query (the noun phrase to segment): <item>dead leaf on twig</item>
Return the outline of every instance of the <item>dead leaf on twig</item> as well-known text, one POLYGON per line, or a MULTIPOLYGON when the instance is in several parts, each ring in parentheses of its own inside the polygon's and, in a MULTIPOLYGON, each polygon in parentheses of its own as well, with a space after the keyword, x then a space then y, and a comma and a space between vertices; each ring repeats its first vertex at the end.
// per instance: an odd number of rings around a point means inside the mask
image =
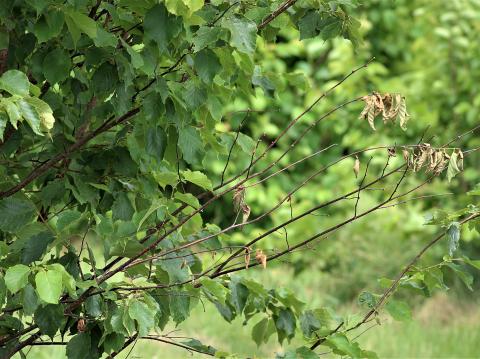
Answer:
POLYGON ((265 270, 267 263, 267 257, 263 252, 262 250, 257 250, 256 253, 255 257, 257 261, 261 264, 261 265, 265 270))
POLYGON ((360 161, 358 157, 359 156, 355 156, 355 160, 353 168, 354 173, 356 178, 358 178, 358 176, 360 169, 360 161))

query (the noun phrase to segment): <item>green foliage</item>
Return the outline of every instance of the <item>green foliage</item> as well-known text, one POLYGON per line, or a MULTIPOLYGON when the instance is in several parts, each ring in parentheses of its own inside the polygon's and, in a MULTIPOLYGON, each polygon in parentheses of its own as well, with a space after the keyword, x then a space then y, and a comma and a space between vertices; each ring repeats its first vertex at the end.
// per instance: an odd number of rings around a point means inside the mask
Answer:
MULTIPOLYGON (((289 291, 265 288, 256 281, 239 277, 208 278, 201 272, 212 262, 195 254, 198 248, 215 253, 225 245, 226 235, 218 234, 220 228, 210 223, 211 215, 199 212, 204 202, 199 192, 214 193, 216 157, 244 163, 255 149, 255 141, 246 134, 237 134, 239 148, 232 141, 235 135, 221 128, 233 101, 252 102, 259 87, 270 97, 283 85, 265 65, 264 45, 277 42, 281 31, 300 32, 329 39, 339 35, 358 42, 357 22, 347 13, 352 7, 343 2, 295 4, 286 12, 276 1, 264 1, 257 4, 195 1, 90 1, 59 3, 59 1, 1 3, 2 29, 8 29, 2 42, 0 93, 0 199, 1 261, 0 302, 14 314, 1 327, 17 333, 32 315, 34 324, 25 334, 38 327, 40 335, 53 338, 60 332, 69 358, 97 357, 120 350, 130 336, 146 337, 163 329, 170 322, 179 323, 187 320, 200 297, 208 299, 228 322, 243 314, 246 322, 258 313, 267 317, 253 338, 259 344, 276 331, 280 343, 293 338, 300 324, 308 338, 321 328, 314 311, 303 312, 304 305, 289 291), (312 28, 306 29, 305 17, 313 10, 318 18, 312 28), (158 241, 163 220, 166 235, 158 241), (124 277, 114 275, 123 271, 124 277)), ((22 335, 2 340, 5 353, 14 354, 22 335)), ((193 339, 183 345, 198 351, 214 354, 215 350, 193 339)), ((286 80, 298 85, 300 74, 284 74, 286 80)), ((311 354, 304 346, 296 351, 307 358, 311 354)))

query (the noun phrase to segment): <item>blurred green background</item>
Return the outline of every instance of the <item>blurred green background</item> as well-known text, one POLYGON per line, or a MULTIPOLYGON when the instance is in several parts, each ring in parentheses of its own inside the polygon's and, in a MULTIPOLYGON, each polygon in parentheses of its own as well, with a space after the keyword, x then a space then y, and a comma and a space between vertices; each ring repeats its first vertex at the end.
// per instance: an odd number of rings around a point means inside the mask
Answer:
MULTIPOLYGON (((252 215, 257 217, 309 175, 342 155, 371 146, 394 144, 416 144, 424 133, 424 140, 438 146, 479 124, 480 98, 480 0, 372 0, 363 2, 354 12, 362 21, 363 43, 356 49, 346 40, 324 41, 320 39, 297 40, 298 34, 283 32, 275 45, 258 44, 263 50, 270 81, 265 87, 276 87, 274 98, 260 90, 251 103, 233 103, 223 124, 225 131, 236 129, 246 114, 235 112, 249 108, 255 110, 245 122, 244 131, 255 139, 264 134, 266 139, 273 139, 287 123, 340 78, 372 57, 376 60, 365 69, 356 74, 323 101, 283 138, 263 163, 267 163, 278 157, 306 126, 336 105, 372 91, 401 93, 406 96, 410 120, 406 131, 376 122, 377 132, 371 131, 366 122, 358 120, 361 103, 346 107, 320 124, 303 139, 297 148, 282 159, 280 167, 332 144, 336 146, 247 191, 247 202, 252 208, 252 215), (298 87, 283 87, 282 74, 296 72, 298 87)), ((357 304, 357 297, 364 290, 379 291, 378 278, 394 276, 439 229, 424 225, 425 217, 437 210, 452 211, 464 208, 476 198, 464 194, 480 181, 480 159, 476 152, 465 159, 465 171, 448 184, 444 175, 417 191, 414 196, 429 196, 379 211, 336 232, 309 250, 294 253, 285 260, 269 264, 267 270, 251 269, 245 274, 263 282, 266 287, 288 287, 311 307, 327 305, 340 314, 365 312, 357 304)), ((399 293, 414 306, 414 321, 409 323, 394 322, 386 317, 359 338, 364 348, 377 352, 380 358, 480 358, 480 314, 476 292, 470 292, 454 279, 446 277, 445 282, 450 289, 425 299, 408 292, 399 293)), ((196 306, 194 314, 177 328, 173 335, 194 337, 217 348, 245 357, 267 358, 282 350, 273 335, 267 345, 257 348, 251 338, 251 327, 258 321, 253 318, 245 327, 239 318, 232 324, 225 322, 211 304, 196 306)), ((358 185, 352 171, 353 158, 332 167, 291 198, 294 215, 319 203, 354 189, 358 185)), ((288 237, 292 244, 351 215, 354 202, 347 200, 305 218, 288 227, 288 237)), ((128 358, 172 358, 195 357, 184 350, 161 344, 137 342, 128 358)), ((240 245, 270 226, 289 219, 291 206, 287 203, 266 219, 231 235, 230 241, 240 245)), ((460 252, 474 259, 480 258, 479 232, 462 228, 460 252)), ((380 173, 387 158, 386 150, 361 155, 362 173, 369 158, 373 156, 369 179, 380 173)), ((375 191, 363 192, 359 208, 367 209, 396 183, 387 181, 375 191)), ((285 246, 284 231, 269 236, 259 247, 269 253, 285 246)), ((209 211, 213 223, 230 224, 235 215, 224 215, 230 204, 226 202, 209 211)), ((422 264, 438 262, 447 252, 447 243, 440 243, 429 252, 422 264)), ((244 168, 249 159, 235 150, 226 177, 244 168)), ((64 349, 59 347, 30 351, 33 358, 63 357, 64 349)), ((206 170, 219 179, 225 158, 206 158, 206 170)), ((454 145, 466 151, 480 146, 479 134, 470 134, 454 145)), ((419 183, 426 178, 420 173, 406 178, 405 188, 419 183)), ((479 285, 476 279, 473 286, 478 291, 479 285)))

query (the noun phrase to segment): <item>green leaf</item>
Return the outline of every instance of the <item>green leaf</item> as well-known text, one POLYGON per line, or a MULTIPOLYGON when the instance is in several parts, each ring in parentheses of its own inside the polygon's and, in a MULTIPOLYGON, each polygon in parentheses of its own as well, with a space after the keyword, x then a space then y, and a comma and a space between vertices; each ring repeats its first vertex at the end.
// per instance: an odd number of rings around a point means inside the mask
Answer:
POLYGON ((65 17, 65 22, 66 24, 72 39, 75 48, 81 36, 81 32, 79 28, 70 16, 66 16, 68 17, 65 17))
POLYGON ((28 277, 30 273, 30 268, 22 264, 18 264, 7 269, 5 276, 5 282, 6 286, 10 292, 15 293, 22 288, 27 285, 28 281, 28 277))
POLYGON ((231 300, 236 310, 237 314, 241 314, 246 304, 247 300, 249 296, 249 292, 248 288, 239 281, 238 277, 232 277, 229 284, 229 288, 231 292, 231 300))
MULTIPOLYGON (((76 289, 76 283, 73 277, 62 264, 58 263, 55 263, 48 266, 47 269, 51 269, 59 272, 62 276, 62 283, 64 288, 68 291, 69 295, 73 298, 77 298, 76 289)), ((89 251, 89 255, 90 253, 90 248, 88 245, 87 248, 89 251)), ((77 267, 75 270, 78 271, 77 267)))
POLYGON ((45 102, 37 98, 33 97, 28 97, 24 99, 35 109, 38 114, 40 118, 40 130, 47 132, 52 129, 55 122, 55 120, 53 116, 53 112, 49 105, 45 102))
POLYGON ((321 30, 320 33, 321 37, 325 40, 328 40, 340 35, 342 32, 342 25, 343 25, 341 20, 335 17, 331 17, 326 19, 319 22, 318 28, 322 29, 321 30))
POLYGON ((441 269, 436 267, 434 267, 429 269, 429 270, 424 272, 424 276, 423 280, 428 289, 431 295, 436 288, 444 290, 448 290, 448 288, 445 284, 443 278, 443 273, 441 269))
POLYGON ((369 308, 373 308, 376 304, 376 299, 372 293, 368 292, 362 292, 358 298, 358 302, 363 305, 365 305, 369 308))
POLYGON ((121 256, 130 258, 134 256, 140 252, 144 247, 138 240, 134 238, 123 238, 121 239, 116 239, 109 252, 111 256, 121 256))
POLYGON ((186 89, 182 93, 184 102, 185 102, 189 110, 196 110, 200 107, 204 105, 207 100, 207 94, 206 89, 200 82, 188 81, 186 85, 186 89))
POLYGON ((179 291, 171 293, 171 298, 169 308, 172 316, 175 323, 178 324, 188 318, 190 313, 190 298, 188 293, 179 291))
POLYGON ((211 84, 216 74, 219 73, 222 67, 215 53, 209 49, 205 49, 196 54, 194 62, 195 69, 202 80, 204 82, 207 84, 211 84))
POLYGON ((92 83, 91 87, 97 96, 105 96, 110 95, 115 89, 119 80, 118 77, 118 69, 114 66, 108 62, 104 62, 95 72, 92 77, 92 83))
POLYGON ((288 341, 293 337, 295 332, 296 322, 295 317, 292 311, 288 308, 283 308, 279 310, 278 316, 274 316, 275 324, 277 331, 279 341, 281 344, 286 337, 288 341))
POLYGON ((199 171, 196 171, 186 170, 181 172, 182 177, 187 181, 195 184, 200 187, 204 189, 210 190, 214 190, 211 182, 207 176, 203 173, 199 171))
POLYGON ((141 68, 144 64, 144 62, 141 54, 136 51, 121 38, 120 40, 121 40, 123 46, 127 51, 131 59, 132 65, 135 69, 137 69, 141 68))
POLYGON ((300 40, 311 38, 318 34, 317 28, 320 18, 318 11, 309 11, 299 20, 298 25, 300 32, 300 40))
POLYGON ((282 355, 277 354, 276 359, 316 359, 320 357, 313 351, 307 347, 303 346, 299 348, 298 348, 294 351, 292 350, 288 351, 282 355))
POLYGON ((120 308, 115 306, 113 310, 112 311, 111 317, 107 318, 109 322, 109 324, 114 332, 119 333, 123 335, 128 335, 128 333, 126 329, 123 324, 123 308, 120 308))
POLYGON ((135 327, 135 323, 134 319, 131 318, 128 312, 130 311, 126 305, 123 309, 122 322, 124 327, 129 335, 131 335, 135 332, 136 328, 135 327))
POLYGON ((226 28, 230 31, 231 36, 230 41, 231 45, 236 48, 241 52, 251 55, 254 53, 256 46, 256 37, 257 27, 255 23, 245 18, 237 16, 233 16, 228 18, 224 18, 222 22, 222 26, 226 28))
POLYGON ((1 103, 4 105, 4 108, 9 118, 10 122, 15 129, 17 129, 17 123, 22 120, 22 117, 19 109, 17 105, 13 100, 12 102, 12 98, 3 98, 1 103))
POLYGON ((38 112, 30 103, 23 99, 20 99, 17 103, 23 118, 25 119, 35 134, 43 136, 40 126, 41 126, 41 120, 38 112))
POLYGON ((16 95, 24 97, 29 95, 30 83, 26 74, 20 71, 16 70, 7 70, 0 78, 0 89, 4 90, 8 92, 12 95, 16 95))
POLYGON ((44 231, 34 235, 28 239, 22 251, 22 264, 29 264, 42 258, 49 244, 53 242, 54 238, 53 234, 49 231, 44 231))
POLYGON ((123 334, 117 333, 111 333, 106 336, 104 343, 104 349, 106 353, 117 352, 121 350, 125 341, 125 338, 123 334))
POLYGON ((460 278, 467 288, 471 291, 473 291, 472 285, 474 280, 474 279, 471 273, 469 273, 466 269, 459 265, 452 263, 447 263, 446 265, 453 270, 456 275, 460 278))
POLYGON ((48 12, 44 13, 44 15, 38 19, 34 26, 33 31, 39 42, 40 43, 46 42, 52 38, 58 36, 61 32, 63 28, 65 22, 64 13, 57 9, 51 8, 48 12))
POLYGON ((181 151, 186 162, 193 165, 200 163, 202 158, 203 158, 204 152, 203 144, 197 129, 191 127, 188 127, 180 129, 179 134, 178 145, 181 151))
POLYGON ((71 68, 71 62, 69 54, 63 49, 57 48, 47 54, 44 59, 43 64, 43 72, 45 77, 50 84, 58 83, 68 78, 71 68))
POLYGON ((103 312, 102 307, 103 301, 102 297, 98 295, 94 295, 87 298, 85 302, 85 309, 87 314, 92 317, 97 317, 101 316, 103 312))
POLYGON ((390 300, 385 306, 385 308, 389 313, 392 317, 394 319, 398 321, 407 321, 411 320, 412 316, 411 310, 408 304, 402 301, 390 300))
POLYGON ((120 191, 117 195, 112 207, 112 215, 114 220, 119 219, 125 221, 127 221, 131 219, 134 213, 134 209, 126 193, 120 191))
POLYGON ((159 265, 163 270, 167 272, 169 276, 169 280, 170 284, 180 283, 188 281, 190 278, 190 274, 188 269, 189 267, 184 265, 183 261, 179 258, 164 258, 155 264, 159 265))
POLYGON ((204 290, 214 297, 223 305, 225 305, 225 302, 228 291, 227 290, 223 285, 214 280, 207 277, 206 277, 201 280, 202 288, 204 290))
POLYGON ((50 304, 38 307, 34 315, 34 321, 38 326, 41 332, 46 335, 53 339, 58 330, 62 328, 65 325, 66 319, 64 315, 64 309, 62 305, 57 305, 50 304))
POLYGON ((40 298, 47 303, 58 304, 59 298, 62 292, 62 273, 56 270, 40 270, 35 277, 36 290, 40 298))
POLYGON ((474 268, 478 270, 480 270, 480 260, 473 260, 468 258, 464 256, 463 259, 465 262, 474 268))
POLYGON ((357 343, 351 342, 344 334, 340 333, 336 333, 327 337, 325 344, 331 348, 335 354, 346 355, 352 358, 359 358, 363 357, 362 355, 362 351, 357 343))
POLYGON ((6 126, 8 122, 8 118, 7 115, 4 111, 0 111, 0 140, 3 140, 3 137, 6 126))
POLYGON ((257 324, 256 323, 252 329, 252 338, 257 345, 259 347, 264 340, 265 335, 267 331, 268 325, 268 318, 263 318, 257 324))
POLYGON ((118 42, 118 38, 113 34, 104 30, 103 28, 99 27, 97 29, 97 36, 98 37, 94 38, 94 42, 95 46, 100 47, 110 47, 114 48, 116 47, 118 42))
POLYGON ((81 333, 76 335, 68 342, 66 350, 67 358, 70 359, 80 359, 91 358, 91 340, 90 336, 86 333, 81 333))
POLYGON ((148 334, 155 324, 154 318, 156 313, 152 310, 144 303, 138 300, 134 300, 129 303, 128 308, 129 316, 137 322, 138 334, 140 336, 144 336, 148 334))
POLYGON ((310 338, 315 332, 321 328, 321 324, 319 319, 318 319, 313 311, 309 310, 307 310, 301 314, 300 319, 299 317, 300 323, 300 327, 302 331, 305 336, 310 338))
POLYGON ((202 8, 204 4, 204 0, 165 0, 166 5, 168 10, 176 15, 180 15, 186 18, 191 18, 192 14, 202 8))
POLYGON ((66 13, 70 19, 76 26, 80 32, 84 33, 93 40, 97 37, 97 23, 92 19, 86 15, 79 12, 74 11, 70 11, 66 13))
POLYGON ((267 343, 269 338, 275 331, 275 325, 273 320, 266 318, 264 318, 258 322, 252 329, 252 338, 259 347, 262 343, 267 343))
POLYGON ((175 198, 184 203, 191 206, 192 208, 197 209, 200 207, 198 199, 190 193, 187 193, 175 192, 175 198))
POLYGON ((7 288, 5 282, 4 275, 0 276, 0 309, 2 309, 6 299, 7 293, 7 288))
POLYGON ((455 150, 451 155, 450 157, 448 166, 447 171, 447 176, 448 182, 452 182, 451 181, 457 174, 461 172, 459 168, 457 163, 458 159, 458 154, 455 150))
POLYGON ((167 144, 167 136, 165 132, 162 127, 156 126, 158 127, 150 128, 148 129, 146 135, 146 147, 145 149, 148 154, 155 157, 158 162, 159 162, 163 159, 165 151, 167 144))
POLYGON ((36 210, 32 203, 28 200, 16 197, 8 197, 0 201, 0 230, 8 232, 14 232, 20 229, 33 221, 36 217, 36 210))
POLYGON ((23 310, 25 314, 29 315, 33 315, 35 312, 38 306, 38 298, 36 294, 35 290, 31 284, 27 284, 23 291, 23 310))
POLYGON ((453 256, 454 252, 458 249, 459 245, 460 235, 460 224, 457 222, 452 222, 449 226, 447 232, 448 239, 449 255, 453 256))
POLYGON ((73 225, 80 219, 82 214, 76 210, 65 210, 67 211, 62 212, 58 215, 58 219, 56 223, 56 229, 59 231, 63 231, 67 229, 73 225))
POLYGON ((194 47, 194 51, 197 52, 219 40, 222 34, 222 29, 219 27, 215 27, 203 26, 195 33, 195 37, 193 39, 194 47))
POLYGON ((168 14, 164 4, 157 4, 149 10, 145 15, 143 23, 145 37, 145 41, 152 40, 156 42, 161 51, 165 51, 169 42, 181 31, 182 25, 180 19, 172 15, 168 14))
POLYGON ((175 188, 179 180, 177 173, 168 171, 153 171, 152 174, 156 182, 157 182, 164 190, 167 185, 169 185, 175 188))

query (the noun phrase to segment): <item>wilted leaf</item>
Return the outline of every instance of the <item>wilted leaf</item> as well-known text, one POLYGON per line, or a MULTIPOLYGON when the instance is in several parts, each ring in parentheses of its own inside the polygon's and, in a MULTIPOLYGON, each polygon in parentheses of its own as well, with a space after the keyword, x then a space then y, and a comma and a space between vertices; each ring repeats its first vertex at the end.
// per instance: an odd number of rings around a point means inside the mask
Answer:
POLYGON ((355 155, 355 159, 353 169, 356 179, 357 177, 358 179, 358 175, 360 170, 360 161, 357 155, 356 157, 355 155))
POLYGON ((264 269, 266 268, 267 262, 267 257, 263 252, 262 250, 257 250, 256 253, 255 257, 258 263, 259 262, 263 268, 264 269))
POLYGON ((459 245, 460 235, 460 224, 457 222, 452 222, 449 226, 447 232, 447 234, 449 241, 448 240, 449 254, 451 256, 453 256, 454 252, 458 249, 459 245))

